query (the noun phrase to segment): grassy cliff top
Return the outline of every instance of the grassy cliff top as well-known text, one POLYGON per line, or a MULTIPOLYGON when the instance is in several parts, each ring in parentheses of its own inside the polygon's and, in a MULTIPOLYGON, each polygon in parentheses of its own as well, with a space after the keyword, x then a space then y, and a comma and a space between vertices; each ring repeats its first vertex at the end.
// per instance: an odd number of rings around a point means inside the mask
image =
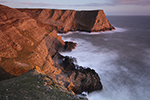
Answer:
POLYGON ((57 83, 56 82, 56 85, 54 81, 49 79, 46 75, 38 72, 32 71, 30 71, 22 75, 21 76, 6 80, 0 82, 0 99, 3 100, 88 100, 76 96, 72 94, 61 90, 57 83))

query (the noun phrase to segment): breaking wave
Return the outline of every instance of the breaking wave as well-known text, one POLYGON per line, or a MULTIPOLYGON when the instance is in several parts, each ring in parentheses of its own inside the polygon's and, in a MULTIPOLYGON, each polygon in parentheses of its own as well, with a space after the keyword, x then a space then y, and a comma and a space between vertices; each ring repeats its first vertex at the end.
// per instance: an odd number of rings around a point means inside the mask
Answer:
MULTIPOLYGON (((68 34, 70 35, 63 35, 62 37, 64 41, 72 41, 77 43, 77 47, 71 52, 65 52, 61 53, 62 55, 75 57, 77 60, 77 64, 84 67, 89 67, 95 70, 99 75, 101 79, 101 81, 103 85, 103 90, 101 91, 96 91, 88 95, 88 99, 91 100, 149 100, 150 97, 149 94, 150 87, 149 89, 150 82, 148 81, 147 81, 150 77, 148 76, 150 68, 148 67, 150 63, 149 63, 148 59, 150 59, 149 56, 150 56, 149 49, 144 49, 145 51, 139 46, 142 44, 133 43, 133 41, 128 40, 129 41, 127 42, 122 42, 123 40, 127 41, 127 38, 121 37, 111 37, 106 33, 109 37, 104 37, 100 35, 95 35, 91 36, 87 35, 85 37, 84 33, 88 34, 90 33, 84 32, 76 32, 79 34, 71 34, 75 32, 72 32, 68 34), (98 37, 100 38, 95 38, 98 37), (95 44, 96 41, 96 46, 95 44)), ((128 30, 121 28, 116 28, 115 32, 124 32, 128 30)), ((110 33, 114 33, 112 32, 107 32, 110 33)), ((101 32, 98 34, 102 34, 101 32)))
POLYGON ((69 35, 77 33, 80 34, 92 35, 105 34, 109 34, 116 33, 129 31, 127 29, 118 27, 115 27, 115 30, 110 31, 96 32, 90 32, 92 33, 87 32, 83 32, 79 31, 69 32, 65 34, 58 33, 58 35, 63 35, 61 36, 65 35, 69 35))

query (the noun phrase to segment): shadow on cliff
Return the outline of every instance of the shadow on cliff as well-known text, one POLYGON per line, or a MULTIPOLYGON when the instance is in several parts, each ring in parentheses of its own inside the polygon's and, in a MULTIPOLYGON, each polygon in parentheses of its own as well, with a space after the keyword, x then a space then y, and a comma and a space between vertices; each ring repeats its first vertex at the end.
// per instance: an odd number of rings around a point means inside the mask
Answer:
POLYGON ((0 69, 0 81, 8 79, 15 77, 16 76, 13 76, 9 73, 5 71, 1 66, 0 69))
MULTIPOLYGON (((93 70, 89 68, 84 68, 80 66, 74 64, 74 59, 71 57, 65 57, 59 54, 60 51, 70 51, 76 47, 76 43, 70 42, 64 42, 61 37, 56 35, 59 30, 48 31, 44 28, 53 24, 52 27, 55 26, 59 29, 65 27, 66 31, 75 28, 82 28, 79 30, 84 30, 85 27, 90 29, 93 27, 94 19, 91 19, 92 24, 85 26, 90 22, 86 22, 84 19, 87 13, 85 13, 74 11, 66 11, 66 12, 59 10, 54 10, 54 13, 48 13, 52 10, 40 10, 42 15, 38 14, 34 16, 38 18, 31 18, 34 17, 26 12, 20 12, 19 10, 0 5, 0 18, 2 19, 0 23, 0 49, 0 67, 0 71, 3 75, 5 79, 10 78, 14 76, 19 76, 27 72, 37 66, 47 75, 58 83, 66 87, 70 92, 71 90, 76 93, 80 93, 84 91, 92 92, 93 91, 103 89, 98 74, 93 70), (44 22, 49 21, 48 25, 44 23, 45 27, 39 24, 40 21, 44 22), (65 23, 61 26, 60 20, 65 23), (64 17, 69 14, 71 16, 64 17), (77 14, 74 16, 75 12, 77 14), (70 23, 68 22, 70 18, 70 23), (77 19, 75 17, 76 15, 77 19), (64 22, 67 21, 67 23, 64 22)), ((87 21, 90 16, 97 16, 96 15, 90 15, 87 18, 87 21)), ((98 11, 101 12, 103 11, 98 11)))

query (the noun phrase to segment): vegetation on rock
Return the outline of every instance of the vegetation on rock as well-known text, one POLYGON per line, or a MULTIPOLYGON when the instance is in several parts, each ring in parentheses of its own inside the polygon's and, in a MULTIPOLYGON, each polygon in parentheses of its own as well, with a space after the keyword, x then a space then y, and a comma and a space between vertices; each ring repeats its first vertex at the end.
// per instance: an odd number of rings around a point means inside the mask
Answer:
POLYGON ((3 100, 88 100, 85 98, 81 98, 74 95, 68 92, 61 89, 62 86, 59 86, 59 84, 55 83, 54 80, 51 79, 46 75, 37 68, 39 67, 36 67, 36 69, 30 71, 22 75, 11 79, 5 80, 0 82, 0 99, 3 100))
POLYGON ((109 22, 106 18, 104 13, 102 10, 92 11, 85 11, 63 10, 39 9, 15 9, 0 5, 0 82, 0 98, 5 99, 18 99, 38 100, 36 99, 45 100, 74 100, 78 99, 71 94, 80 93, 84 91, 91 92, 95 90, 102 90, 102 85, 100 79, 97 73, 93 70, 89 68, 83 68, 82 66, 76 65, 71 57, 65 57, 58 52, 63 51, 70 51, 75 48, 77 44, 72 42, 64 42, 61 37, 62 36, 57 35, 57 32, 61 32, 76 31, 76 30, 89 32, 96 31, 102 31, 115 29, 109 22), (62 91, 73 91, 70 94, 62 91), (36 65, 36 71, 32 71, 36 65), (40 72, 40 75, 35 73, 40 72))

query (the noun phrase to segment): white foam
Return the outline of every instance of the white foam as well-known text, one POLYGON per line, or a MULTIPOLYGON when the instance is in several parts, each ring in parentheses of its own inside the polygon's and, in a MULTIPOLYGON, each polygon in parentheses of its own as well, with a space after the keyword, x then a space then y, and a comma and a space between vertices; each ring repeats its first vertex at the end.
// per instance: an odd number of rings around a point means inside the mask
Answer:
MULTIPOLYGON (((127 29, 118 27, 115 27, 115 30, 108 31, 100 32, 90 32, 92 33, 88 35, 90 35, 103 34, 107 34, 118 33, 127 31, 127 29)), ((81 33, 82 33, 82 32, 81 31, 81 33)), ((84 34, 84 33, 83 32, 83 34, 84 34)))
MULTIPOLYGON (((77 60, 77 61, 79 65, 84 66, 90 67, 96 69, 98 67, 102 66, 113 65, 111 64, 113 60, 117 59, 117 54, 113 51, 109 51, 103 48, 99 48, 95 46, 94 46, 90 43, 87 41, 80 39, 73 40, 72 38, 64 38, 64 37, 62 38, 68 41, 78 42, 76 43, 78 44, 76 48, 76 49, 71 52, 64 52, 60 54, 65 55, 72 56, 78 59, 77 60)), ((104 69, 101 70, 106 70, 108 69, 109 71, 109 68, 106 69, 105 67, 104 69)))
POLYGON ((114 90, 110 89, 112 90, 107 90, 99 92, 94 92, 89 94, 88 97, 89 100, 133 100, 129 97, 131 97, 131 95, 128 89, 129 88, 124 87, 122 88, 118 87, 117 90, 114 90))
MULTIPOLYGON (((117 76, 119 72, 118 67, 113 63, 118 59, 118 55, 117 52, 113 51, 108 51, 107 49, 99 48, 93 45, 87 41, 80 39, 75 40, 77 41, 73 41, 78 43, 77 48, 71 52, 69 52, 61 53, 61 54, 69 56, 73 56, 73 57, 77 58, 77 61, 79 65, 89 67, 96 70, 97 73, 99 73, 100 77, 104 87, 103 91, 99 92, 94 92, 88 95, 88 99, 91 100, 130 100, 129 97, 124 97, 122 96, 128 95, 128 88, 123 87, 119 87, 114 84, 113 83, 114 80, 112 78, 117 76), (120 97, 115 97, 118 96, 118 93, 120 97), (119 90, 114 90, 117 89, 119 90), (120 99, 121 98, 123 99, 120 99)), ((126 69, 121 69, 126 71, 128 70, 126 69)), ((68 39, 71 40, 71 38, 68 39)))
POLYGON ((58 33, 58 34, 63 36, 64 35, 69 35, 77 33, 82 34, 89 35, 93 35, 106 34, 118 33, 127 31, 127 29, 118 27, 115 27, 115 29, 110 31, 96 32, 90 32, 92 33, 87 32, 77 31, 65 33, 66 34, 58 33))
POLYGON ((70 31, 66 33, 57 33, 57 34, 62 36, 65 35, 70 35, 74 33, 75 32, 77 31, 71 32, 73 31, 70 31))
MULTIPOLYGON (((145 98, 142 100, 149 100, 150 97, 148 97, 148 92, 142 92, 146 90, 148 91, 149 87, 148 89, 144 87, 139 87, 143 82, 142 80, 145 82, 145 79, 142 79, 140 77, 135 76, 133 72, 132 74, 129 70, 134 66, 130 66, 133 64, 127 64, 126 66, 126 61, 124 66, 124 64, 120 65, 118 63, 119 56, 117 51, 109 50, 105 49, 107 48, 102 48, 99 46, 95 46, 90 43, 90 41, 87 41, 82 39, 76 38, 66 37, 64 36, 63 38, 64 40, 76 42, 78 44, 76 48, 76 49, 71 52, 66 52, 60 53, 67 56, 72 56, 76 58, 77 58, 77 62, 80 66, 89 67, 96 70, 96 71, 99 75, 101 79, 101 81, 103 85, 103 90, 98 92, 94 92, 89 94, 88 97, 89 100, 141 100, 141 98, 145 98), (146 95, 145 97, 141 97, 142 95, 146 95)), ((148 60, 150 59, 150 58, 146 58, 148 59, 144 61, 148 64, 150 64, 148 60)), ((148 54, 150 54, 149 49, 148 49, 144 52, 148 52, 148 54)), ((119 29, 119 30, 120 31, 122 32, 126 30, 119 29)), ((147 83, 146 81, 145 86, 147 83)), ((124 61, 119 61, 122 62, 124 61)))

